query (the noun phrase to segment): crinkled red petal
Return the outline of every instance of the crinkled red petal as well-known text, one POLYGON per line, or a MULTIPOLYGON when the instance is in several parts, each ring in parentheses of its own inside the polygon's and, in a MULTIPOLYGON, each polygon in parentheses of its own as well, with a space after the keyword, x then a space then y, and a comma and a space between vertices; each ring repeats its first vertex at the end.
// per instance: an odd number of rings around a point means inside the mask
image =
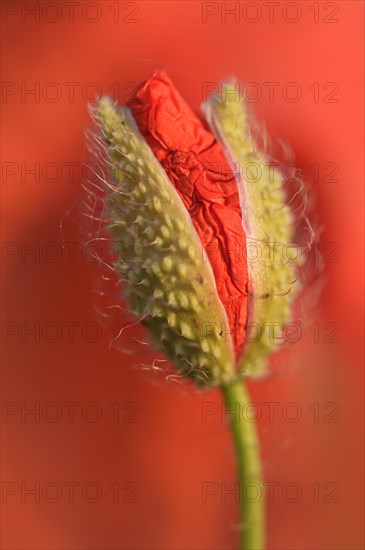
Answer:
POLYGON ((189 213, 209 259, 214 273, 218 294, 225 308, 230 327, 222 327, 223 331, 231 331, 236 357, 240 355, 246 334, 248 281, 246 257, 246 239, 242 224, 242 219, 237 186, 233 173, 228 165, 220 146, 210 131, 205 128, 200 120, 179 94, 168 76, 163 72, 157 72, 139 87, 129 104, 138 127, 174 185, 189 213))

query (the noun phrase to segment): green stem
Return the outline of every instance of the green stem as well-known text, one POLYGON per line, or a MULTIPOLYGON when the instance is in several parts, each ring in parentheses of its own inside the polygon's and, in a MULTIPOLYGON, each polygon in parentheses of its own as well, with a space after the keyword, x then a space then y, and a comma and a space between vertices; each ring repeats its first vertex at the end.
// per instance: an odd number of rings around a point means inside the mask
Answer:
POLYGON ((257 432, 255 424, 247 415, 247 405, 251 400, 244 383, 240 380, 234 384, 221 387, 224 397, 234 441, 237 459, 240 502, 240 517, 241 527, 240 550, 263 550, 265 546, 265 523, 264 500, 264 490, 257 432))

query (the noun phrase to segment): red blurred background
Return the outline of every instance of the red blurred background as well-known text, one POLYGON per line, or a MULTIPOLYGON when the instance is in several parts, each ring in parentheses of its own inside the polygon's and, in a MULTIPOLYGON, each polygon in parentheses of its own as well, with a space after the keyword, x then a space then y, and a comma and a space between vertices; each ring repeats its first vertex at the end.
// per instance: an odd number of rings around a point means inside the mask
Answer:
POLYGON ((94 314, 98 270, 77 248, 74 257, 62 243, 79 243, 80 223, 77 215, 86 150, 83 131, 90 125, 86 107, 101 91, 121 100, 156 67, 166 69, 185 98, 198 110, 207 86, 233 74, 243 83, 252 83, 248 91, 259 120, 264 120, 271 135, 289 142, 316 193, 322 231, 321 246, 326 259, 324 288, 318 304, 293 356, 282 355, 282 367, 265 380, 250 383, 252 398, 261 414, 259 425, 266 479, 274 492, 268 504, 268 549, 273 550, 358 550, 363 548, 363 356, 362 229, 363 179, 363 2, 346 0, 334 2, 159 2, 2 2, 2 266, 3 272, 2 465, 1 544, 4 549, 90 550, 123 549, 199 550, 237 548, 237 506, 234 495, 225 493, 235 482, 234 455, 229 431, 220 413, 221 399, 217 391, 202 394, 134 367, 155 357, 141 344, 129 344, 130 355, 108 348, 112 337, 94 314), (208 482, 214 494, 203 497, 208 482))

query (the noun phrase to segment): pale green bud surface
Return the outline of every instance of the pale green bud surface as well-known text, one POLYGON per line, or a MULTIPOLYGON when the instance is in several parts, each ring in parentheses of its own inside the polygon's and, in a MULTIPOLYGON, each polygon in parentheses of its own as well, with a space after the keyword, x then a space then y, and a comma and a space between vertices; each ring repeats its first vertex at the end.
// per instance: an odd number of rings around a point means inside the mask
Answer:
POLYGON ((294 219, 283 186, 283 177, 279 170, 273 167, 265 153, 259 151, 252 137, 245 104, 238 96, 234 84, 225 83, 220 97, 214 96, 202 107, 210 126, 217 139, 221 144, 232 169, 236 176, 241 205, 243 225, 246 236, 249 279, 250 283, 248 309, 249 326, 253 328, 248 333, 248 341, 244 347, 238 370, 246 376, 259 376, 265 373, 269 355, 282 343, 282 327, 291 320, 292 303, 296 297, 299 262, 289 262, 288 257, 294 236, 294 219))
POLYGON ((139 131, 128 108, 118 108, 106 97, 99 102, 97 118, 107 149, 109 176, 106 202, 107 216, 118 256, 115 267, 125 282, 124 287, 132 312, 149 330, 155 344, 165 351, 180 373, 191 376, 196 382, 213 386, 232 383, 236 378, 234 354, 225 310, 218 296, 212 269, 189 215, 180 197, 139 131))

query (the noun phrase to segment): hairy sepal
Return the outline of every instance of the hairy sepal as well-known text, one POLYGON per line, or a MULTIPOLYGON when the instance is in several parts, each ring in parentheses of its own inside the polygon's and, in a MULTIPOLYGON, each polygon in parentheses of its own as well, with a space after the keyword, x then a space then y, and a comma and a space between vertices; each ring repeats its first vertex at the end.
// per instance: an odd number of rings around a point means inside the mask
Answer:
POLYGON ((234 82, 222 84, 222 96, 212 96, 202 107, 208 122, 217 139, 221 144, 236 178, 240 196, 243 224, 247 241, 247 256, 249 280, 248 322, 247 341, 237 369, 246 376, 259 376, 265 373, 269 355, 282 343, 283 328, 291 319, 292 304, 297 292, 296 287, 298 264, 288 261, 294 234, 293 227, 294 222, 283 186, 283 177, 264 153, 259 151, 252 137, 246 106, 239 97, 234 82))
POLYGON ((110 180, 107 187, 107 215, 117 255, 115 267, 122 276, 127 299, 134 314, 150 331, 153 340, 157 346, 165 351, 180 373, 193 377, 197 382, 214 386, 232 382, 236 377, 232 340, 227 330, 228 322, 224 308, 218 297, 213 272, 187 210, 163 169, 140 133, 129 109, 116 107, 109 98, 101 98, 97 118, 107 149, 110 180))

